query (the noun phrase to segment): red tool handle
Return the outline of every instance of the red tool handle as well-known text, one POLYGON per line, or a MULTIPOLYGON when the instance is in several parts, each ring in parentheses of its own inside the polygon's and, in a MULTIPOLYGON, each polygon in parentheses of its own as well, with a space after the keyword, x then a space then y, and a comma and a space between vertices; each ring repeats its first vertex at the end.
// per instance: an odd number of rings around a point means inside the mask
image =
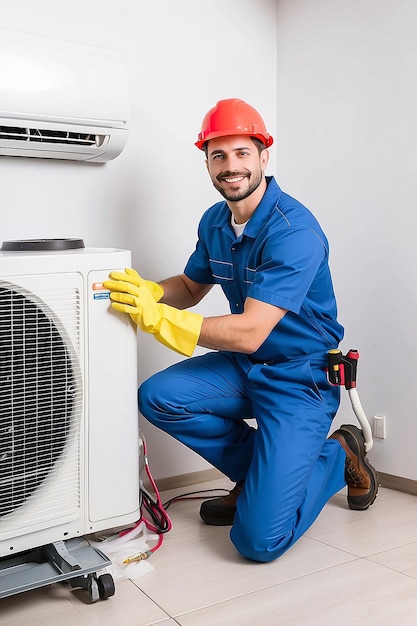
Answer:
POLYGON ((334 385, 343 386, 348 390, 356 387, 357 368, 357 364, 359 357, 359 352, 354 349, 350 349, 345 356, 339 349, 335 349, 328 352, 328 376, 330 384, 334 385))

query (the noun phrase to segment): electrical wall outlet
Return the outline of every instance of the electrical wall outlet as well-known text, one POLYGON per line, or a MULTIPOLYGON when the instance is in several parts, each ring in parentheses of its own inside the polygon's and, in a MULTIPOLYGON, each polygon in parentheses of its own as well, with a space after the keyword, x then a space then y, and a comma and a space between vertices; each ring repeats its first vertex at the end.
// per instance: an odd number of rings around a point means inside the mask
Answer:
POLYGON ((375 438, 384 439, 386 438, 386 420, 385 416, 381 415, 375 415, 373 419, 373 435, 375 438))

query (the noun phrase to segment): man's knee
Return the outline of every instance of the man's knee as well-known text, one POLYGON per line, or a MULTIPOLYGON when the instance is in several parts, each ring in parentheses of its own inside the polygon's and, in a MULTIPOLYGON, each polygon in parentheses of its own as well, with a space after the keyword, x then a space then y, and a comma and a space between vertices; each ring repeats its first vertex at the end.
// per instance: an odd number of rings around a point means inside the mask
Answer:
POLYGON ((253 528, 250 524, 243 526, 235 523, 232 528, 230 534, 231 540, 238 552, 245 558, 252 561, 266 563, 275 560, 287 551, 292 544, 292 534, 288 533, 280 537, 275 537, 273 541, 264 537, 253 528))
POLYGON ((141 384, 138 390, 138 407, 140 412, 146 419, 152 423, 159 422, 157 417, 162 408, 160 405, 160 397, 157 392, 157 387, 152 377, 141 384))

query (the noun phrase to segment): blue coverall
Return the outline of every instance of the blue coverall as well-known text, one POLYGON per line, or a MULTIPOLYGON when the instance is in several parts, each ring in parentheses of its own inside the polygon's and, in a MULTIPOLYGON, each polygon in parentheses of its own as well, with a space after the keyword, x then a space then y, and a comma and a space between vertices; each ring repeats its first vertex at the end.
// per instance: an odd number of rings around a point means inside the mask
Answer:
POLYGON ((237 550, 248 559, 264 562, 278 558, 309 528, 329 498, 346 485, 344 474, 346 455, 337 440, 326 439, 333 418, 339 406, 339 388, 330 386, 325 371, 328 350, 336 348, 343 336, 343 328, 337 321, 337 310, 328 261, 328 242, 318 222, 306 207, 282 191, 273 177, 267 177, 267 190, 241 235, 237 238, 230 224, 230 210, 223 200, 207 210, 200 221, 197 245, 184 271, 191 280, 205 284, 220 284, 229 302, 231 313, 241 313, 247 296, 282 308, 288 311, 258 350, 251 355, 220 351, 184 360, 149 378, 139 388, 139 411, 152 423, 194 450, 233 481, 244 480, 244 488, 238 499, 236 512, 230 536, 237 550), (250 426, 245 419, 255 417, 257 427, 250 426))

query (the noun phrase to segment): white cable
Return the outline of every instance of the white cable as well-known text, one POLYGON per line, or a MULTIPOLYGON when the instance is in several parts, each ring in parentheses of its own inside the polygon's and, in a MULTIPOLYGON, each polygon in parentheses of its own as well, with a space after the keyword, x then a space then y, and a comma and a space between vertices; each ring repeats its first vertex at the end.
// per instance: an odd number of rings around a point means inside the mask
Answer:
POLYGON ((121 536, 114 538, 114 535, 109 537, 102 541, 101 541, 99 545, 104 546, 108 548, 109 544, 113 547, 122 545, 128 541, 132 540, 142 533, 146 535, 146 532, 144 533, 145 527, 145 523, 141 522, 135 527, 125 533, 121 536))
POLYGON ((373 440, 371 427, 361 404, 356 388, 348 389, 348 393, 352 408, 362 428, 363 433, 365 441, 365 451, 369 452, 373 446, 373 440))

